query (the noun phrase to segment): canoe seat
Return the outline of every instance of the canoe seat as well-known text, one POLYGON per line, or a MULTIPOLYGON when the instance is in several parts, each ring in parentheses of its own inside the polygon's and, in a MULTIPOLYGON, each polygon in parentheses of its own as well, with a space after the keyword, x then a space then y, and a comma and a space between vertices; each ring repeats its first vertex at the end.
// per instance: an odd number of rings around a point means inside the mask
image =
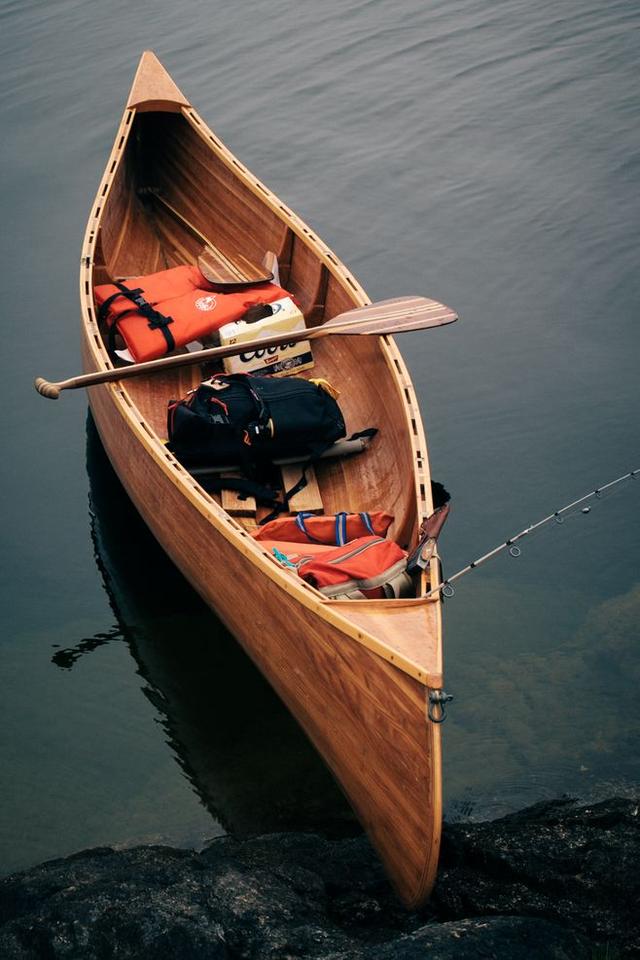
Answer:
POLYGON ((220 249, 209 244, 204 249, 197 261, 199 269, 206 280, 218 286, 247 286, 272 281, 274 277, 274 272, 265 265, 257 264, 240 253, 223 253, 220 249))

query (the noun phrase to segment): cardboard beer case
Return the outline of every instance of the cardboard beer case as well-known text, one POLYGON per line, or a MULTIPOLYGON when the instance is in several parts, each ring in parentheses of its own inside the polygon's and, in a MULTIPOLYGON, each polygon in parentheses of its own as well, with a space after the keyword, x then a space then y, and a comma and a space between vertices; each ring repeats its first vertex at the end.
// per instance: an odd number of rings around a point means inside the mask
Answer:
MULTIPOLYGON (((258 372, 264 375, 286 375, 308 369, 314 366, 310 342, 306 340, 294 343, 255 349, 224 359, 224 368, 227 373, 237 373, 258 372)), ((290 297, 271 302, 272 315, 251 323, 241 320, 226 324, 219 329, 220 345, 241 343, 279 334, 293 333, 305 328, 304 316, 290 297)))

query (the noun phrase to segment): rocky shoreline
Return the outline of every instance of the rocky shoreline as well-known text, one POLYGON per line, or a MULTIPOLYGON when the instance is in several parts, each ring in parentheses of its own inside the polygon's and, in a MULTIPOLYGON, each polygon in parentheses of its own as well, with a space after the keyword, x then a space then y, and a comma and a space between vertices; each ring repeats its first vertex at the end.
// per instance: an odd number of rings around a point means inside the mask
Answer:
POLYGON ((405 912, 389 888, 379 864, 364 836, 336 841, 309 834, 272 834, 247 840, 217 839, 201 853, 151 845, 122 850, 99 848, 43 864, 0 881, 0 956, 5 960, 76 960, 156 960, 251 960, 301 958, 332 960, 435 960, 489 958, 553 960, 620 960, 640 956, 640 800, 617 798, 589 805, 566 799, 539 804, 494 822, 445 825, 438 884, 428 905, 419 912, 405 912))

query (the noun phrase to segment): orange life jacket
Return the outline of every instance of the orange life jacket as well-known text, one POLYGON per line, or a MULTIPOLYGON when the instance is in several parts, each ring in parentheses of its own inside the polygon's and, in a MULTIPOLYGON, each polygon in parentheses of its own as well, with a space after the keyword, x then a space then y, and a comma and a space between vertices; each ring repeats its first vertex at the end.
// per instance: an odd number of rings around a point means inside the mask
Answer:
POLYGON ((277 518, 259 528, 253 535, 256 540, 282 540, 290 542, 309 544, 342 545, 348 543, 356 538, 374 534, 383 538, 394 518, 390 514, 380 511, 369 513, 341 513, 334 515, 315 515, 305 512, 300 512, 294 517, 277 518))
POLYGON ((94 290, 99 322, 106 322, 113 343, 113 334, 119 331, 136 363, 153 359, 209 334, 225 324, 240 319, 250 306, 261 303, 268 303, 291 295, 285 290, 274 283, 262 283, 234 292, 221 292, 206 280, 197 267, 185 265, 144 276, 127 279, 126 283, 98 285, 94 290))

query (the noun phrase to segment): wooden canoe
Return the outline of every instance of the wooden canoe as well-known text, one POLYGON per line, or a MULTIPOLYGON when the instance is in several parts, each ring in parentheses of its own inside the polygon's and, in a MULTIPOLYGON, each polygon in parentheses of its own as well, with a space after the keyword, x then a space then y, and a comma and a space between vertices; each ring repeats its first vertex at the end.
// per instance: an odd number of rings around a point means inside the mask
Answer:
MULTIPOLYGON (((428 719, 429 691, 442 689, 441 602, 421 595, 438 580, 436 560, 422 580, 417 597, 405 600, 329 600, 284 568, 254 540, 239 518, 230 515, 174 458, 165 446, 167 400, 183 395, 202 379, 197 364, 89 388, 90 406, 104 446, 121 481, 149 528, 180 570, 232 632, 297 719, 335 776, 378 852, 397 891, 407 906, 416 907, 428 896, 435 879, 441 828, 441 755, 439 726, 428 719)), ((82 253, 80 279, 83 361, 86 372, 111 369, 92 294, 94 285, 196 261, 206 236, 222 256, 239 251, 258 264, 267 250, 277 253, 282 284, 296 296, 310 326, 370 301, 356 279, 314 232, 236 159, 199 116, 152 53, 143 54, 88 223, 82 253), (150 193, 163 196, 164 203, 149 202, 150 193)), ((365 454, 322 462, 316 473, 325 512, 386 510, 396 517, 388 535, 405 547, 415 544, 419 525, 433 510, 426 444, 414 390, 399 351, 389 337, 325 337, 314 342, 314 377, 325 377, 341 391, 340 402, 349 432, 375 425, 380 430, 365 454)))

